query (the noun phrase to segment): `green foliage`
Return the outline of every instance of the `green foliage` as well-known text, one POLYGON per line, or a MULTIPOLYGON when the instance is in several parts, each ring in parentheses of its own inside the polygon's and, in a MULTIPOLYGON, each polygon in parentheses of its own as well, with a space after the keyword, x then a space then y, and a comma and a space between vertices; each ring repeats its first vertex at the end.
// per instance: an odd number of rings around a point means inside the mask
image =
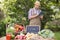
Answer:
MULTIPOLYGON (((41 0, 41 8, 44 13, 44 19, 42 21, 42 27, 46 27, 45 26, 47 22, 56 20, 60 19, 60 10, 59 8, 60 4, 60 0, 59 3, 55 3, 57 2, 53 0, 54 1, 50 0, 51 1, 47 0, 41 0)), ((56 25, 55 24, 55 26, 56 26, 56 25)), ((48 27, 49 27, 49 26, 48 25, 48 27)))
POLYGON ((4 18, 4 14, 0 9, 0 21, 4 18))
POLYGON ((60 40, 60 35, 59 37, 60 33, 60 30, 59 32, 55 32, 55 38, 56 40, 60 40))
POLYGON ((14 34, 14 28, 12 27, 10 27, 6 29, 6 32, 12 34, 14 34))
POLYGON ((47 22, 45 26, 45 28, 48 28, 54 31, 60 31, 60 21, 59 23, 60 20, 56 20, 48 22, 47 22))
POLYGON ((4 36, 3 35, 5 36, 6 34, 5 30, 6 31, 5 23, 4 25, 4 23, 0 23, 0 36, 4 36))

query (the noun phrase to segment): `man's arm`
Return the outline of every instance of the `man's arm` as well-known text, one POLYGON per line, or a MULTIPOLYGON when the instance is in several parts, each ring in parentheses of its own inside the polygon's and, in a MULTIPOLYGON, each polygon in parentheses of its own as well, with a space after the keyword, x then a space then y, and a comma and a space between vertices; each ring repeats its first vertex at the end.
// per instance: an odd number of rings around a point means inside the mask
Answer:
POLYGON ((32 17, 31 15, 29 19, 30 19, 34 18, 39 15, 32 15, 32 17))
POLYGON ((28 13, 28 19, 31 19, 36 17, 37 16, 39 15, 35 14, 33 16, 33 12, 31 8, 28 13))

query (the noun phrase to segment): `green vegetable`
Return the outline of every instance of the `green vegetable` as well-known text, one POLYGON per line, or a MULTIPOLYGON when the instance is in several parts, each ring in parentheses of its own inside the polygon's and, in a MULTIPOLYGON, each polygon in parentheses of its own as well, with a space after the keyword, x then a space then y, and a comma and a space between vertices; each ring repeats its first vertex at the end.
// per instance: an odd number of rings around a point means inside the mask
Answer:
POLYGON ((45 38, 53 38, 54 37, 54 33, 50 30, 49 29, 45 29, 37 33, 39 34, 39 35, 45 38))

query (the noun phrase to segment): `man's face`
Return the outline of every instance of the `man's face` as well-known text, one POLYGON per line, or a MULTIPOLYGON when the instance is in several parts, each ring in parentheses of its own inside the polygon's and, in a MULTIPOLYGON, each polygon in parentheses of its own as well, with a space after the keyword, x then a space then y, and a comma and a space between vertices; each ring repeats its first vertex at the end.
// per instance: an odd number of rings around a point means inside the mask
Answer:
POLYGON ((40 8, 40 5, 39 4, 35 4, 35 6, 34 7, 38 9, 40 8))

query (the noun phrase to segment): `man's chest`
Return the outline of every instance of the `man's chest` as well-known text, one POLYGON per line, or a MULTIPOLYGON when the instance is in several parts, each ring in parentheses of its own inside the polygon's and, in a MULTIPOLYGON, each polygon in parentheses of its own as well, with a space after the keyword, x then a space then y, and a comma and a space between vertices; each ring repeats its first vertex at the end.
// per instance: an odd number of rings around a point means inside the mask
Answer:
POLYGON ((36 15, 40 14, 40 10, 32 10, 32 15, 36 15))

